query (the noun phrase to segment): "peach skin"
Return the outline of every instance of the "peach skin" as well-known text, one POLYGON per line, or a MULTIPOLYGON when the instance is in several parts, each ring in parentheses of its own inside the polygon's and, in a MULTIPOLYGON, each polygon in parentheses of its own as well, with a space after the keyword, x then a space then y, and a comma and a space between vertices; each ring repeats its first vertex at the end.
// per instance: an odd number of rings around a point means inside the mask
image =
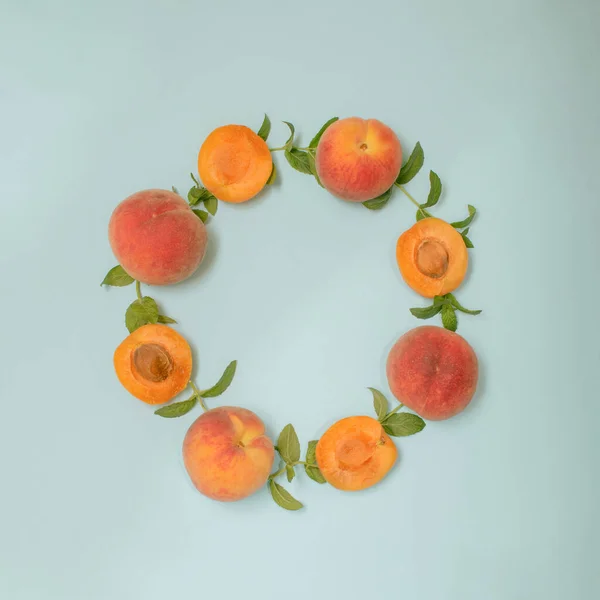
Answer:
POLYGON ((363 202, 377 197, 389 189, 397 179, 402 165, 402 149, 398 137, 388 126, 375 119, 364 119, 356 117, 349 117, 335 122, 326 129, 318 144, 315 157, 315 164, 318 176, 324 188, 337 197, 350 202, 363 202))
POLYGON ((256 414, 244 408, 226 406, 213 409, 204 413, 191 425, 184 439, 183 448, 184 465, 193 484, 200 493, 212 499, 223 502, 239 501, 253 494, 267 482, 274 460, 274 444, 265 434, 264 424, 256 414))

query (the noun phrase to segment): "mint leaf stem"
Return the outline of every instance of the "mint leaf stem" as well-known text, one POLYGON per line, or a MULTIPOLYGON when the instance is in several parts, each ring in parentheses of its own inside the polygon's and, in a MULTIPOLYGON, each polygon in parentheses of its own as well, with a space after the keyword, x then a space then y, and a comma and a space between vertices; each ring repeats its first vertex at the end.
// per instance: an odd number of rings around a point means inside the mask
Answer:
POLYGON ((200 405, 204 411, 204 412, 208 412, 209 409, 207 407, 199 389, 193 381, 190 381, 189 384, 193 391, 200 405))
POLYGON ((425 209, 421 207, 421 206, 415 198, 407 191, 403 185, 397 183, 393 184, 400 189, 409 199, 417 208, 421 213, 427 217, 431 217, 431 214, 425 209))
POLYGON ((392 415, 396 413, 404 407, 404 403, 400 403, 396 408, 392 410, 386 415, 382 421, 383 424, 391 415, 392 415))
POLYGON ((136 280, 136 289, 137 299, 141 301, 142 299, 141 289, 141 285, 140 281, 136 280))

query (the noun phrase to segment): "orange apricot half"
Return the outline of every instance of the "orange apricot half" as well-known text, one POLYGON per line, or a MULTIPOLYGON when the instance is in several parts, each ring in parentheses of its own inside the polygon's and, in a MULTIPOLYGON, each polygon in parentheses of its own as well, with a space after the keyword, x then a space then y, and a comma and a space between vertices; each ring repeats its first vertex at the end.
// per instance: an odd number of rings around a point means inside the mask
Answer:
POLYGON ((468 253, 466 245, 459 232, 447 222, 441 219, 433 217, 428 217, 417 222, 399 237, 396 248, 396 259, 402 276, 406 283, 415 291, 424 297, 431 298, 437 295, 444 295, 456 289, 462 282, 466 274, 468 263, 468 253))
POLYGON ((115 370, 120 383, 135 397, 149 404, 161 404, 169 401, 185 389, 189 382, 192 368, 192 356, 191 349, 187 341, 171 327, 160 324, 147 324, 133 331, 115 350, 113 361, 115 370))
POLYGON ((366 416, 351 416, 338 421, 329 428, 318 441, 316 448, 316 458, 318 466, 327 482, 335 488, 346 491, 359 491, 372 486, 382 480, 397 460, 397 449, 390 437, 385 432, 382 426, 376 419, 366 416))
POLYGON ((202 144, 198 156, 198 172, 203 185, 220 200, 233 203, 245 202, 258 194, 264 187, 271 174, 273 166, 272 156, 265 141, 248 127, 241 125, 226 125, 217 128, 210 133, 202 144))

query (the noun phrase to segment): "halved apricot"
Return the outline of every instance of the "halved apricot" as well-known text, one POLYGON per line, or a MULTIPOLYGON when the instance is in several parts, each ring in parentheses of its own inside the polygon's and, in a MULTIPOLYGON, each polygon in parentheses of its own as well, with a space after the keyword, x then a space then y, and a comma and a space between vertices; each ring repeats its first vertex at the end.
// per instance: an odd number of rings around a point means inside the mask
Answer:
POLYGON ((402 276, 406 283, 415 291, 424 297, 431 298, 437 295, 444 295, 456 289, 462 282, 466 274, 468 263, 468 252, 464 241, 459 232, 447 222, 441 219, 433 217, 428 217, 417 222, 399 237, 396 248, 396 259, 402 276))
POLYGON ((351 416, 338 421, 329 428, 318 441, 316 448, 316 457, 317 463, 326 481, 335 488, 346 491, 358 491, 372 486, 382 480, 397 460, 397 449, 390 437, 385 432, 382 426, 376 419, 366 416, 351 416))
POLYGON ((192 355, 190 346, 182 336, 169 326, 160 324, 147 324, 133 331, 115 350, 113 361, 117 376, 122 385, 135 397, 149 404, 161 404, 167 402, 183 391, 189 383, 192 369, 192 355))
POLYGON ((212 131, 201 146, 198 157, 198 169, 200 178, 203 184, 214 196, 223 201, 234 203, 244 202, 256 196, 264 187, 271 174, 273 166, 272 157, 266 142, 248 127, 241 125, 226 125, 212 131))

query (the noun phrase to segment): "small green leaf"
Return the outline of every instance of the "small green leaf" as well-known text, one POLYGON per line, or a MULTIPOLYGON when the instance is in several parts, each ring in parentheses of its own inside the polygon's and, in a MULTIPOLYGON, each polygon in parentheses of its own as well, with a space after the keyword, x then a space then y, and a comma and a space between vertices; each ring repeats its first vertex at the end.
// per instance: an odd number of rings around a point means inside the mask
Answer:
POLYGON ((424 209, 421 209, 419 208, 416 213, 416 220, 417 222, 421 220, 430 216, 424 209))
POLYGON ((200 184, 198 179, 195 177, 193 173, 190 173, 190 176, 196 187, 201 188, 202 188, 201 184, 200 184))
POLYGON ((433 299, 433 305, 442 307, 441 306, 446 303, 446 296, 435 295, 433 299))
POLYGON ((390 435, 396 437, 402 437, 412 435, 417 433, 424 429, 426 425, 423 419, 416 414, 402 412, 393 414, 388 417, 383 425, 384 430, 390 435))
POLYGON ((468 249, 470 249, 474 248, 474 246, 471 240, 463 232, 461 235, 465 244, 468 249))
POLYGON ((271 130, 271 122, 268 116, 265 113, 263 122, 260 128, 257 133, 257 135, 266 141, 268 137, 271 130))
POLYGON ((269 479, 269 489, 274 500, 278 505, 287 510, 293 511, 301 509, 304 506, 297 500, 286 490, 272 479, 269 479))
POLYGON ((451 331, 455 332, 458 324, 457 319, 456 313, 454 307, 448 304, 444 304, 442 308, 442 321, 443 327, 451 331))
POLYGON ((157 322, 163 324, 175 324, 178 322, 177 321, 167 316, 159 314, 157 322))
POLYGON ((204 223, 207 221, 208 217, 208 213, 205 211, 198 209, 192 209, 192 210, 197 217, 204 223))
POLYGON ((424 163, 424 152, 419 142, 418 141, 409 158, 402 167, 396 181, 399 186, 407 183, 413 179, 417 175, 424 163))
POLYGON ((322 187, 324 187, 318 175, 317 168, 316 170, 316 165, 314 153, 309 151, 310 152, 307 152, 308 157, 308 161, 311 172, 315 178, 318 184, 322 187))
POLYGON ((178 190, 175 186, 172 186, 172 190, 175 194, 180 195, 179 191, 178 190))
POLYGON ((323 134, 328 127, 340 118, 338 117, 333 117, 327 121, 313 138, 309 144, 309 148, 316 148, 323 134))
POLYGON ((292 424, 288 424, 283 429, 279 436, 277 443, 278 452, 284 461, 289 464, 300 460, 301 449, 298 437, 292 424))
POLYGON ((313 174, 311 168, 307 152, 299 150, 293 147, 285 150, 285 157, 290 165, 296 170, 302 173, 311 175, 313 174))
POLYGON ((427 201, 425 204, 420 204, 421 208, 428 208, 432 207, 437 204, 441 195, 442 189, 442 184, 440 179, 438 175, 434 172, 430 170, 430 189, 427 201))
POLYGON ((384 207, 388 202, 391 197, 393 191, 393 187, 392 187, 379 196, 370 200, 366 201, 362 203, 365 207, 371 210, 378 210, 384 207))
POLYGON ((123 287, 129 285, 135 281, 131 276, 127 274, 123 268, 119 265, 118 265, 109 270, 101 284, 101 285, 105 285, 119 287, 123 287))
POLYGON ((289 465, 286 465, 286 475, 288 482, 292 482, 295 476, 295 471, 293 467, 289 465))
POLYGON ((201 392, 201 398, 207 398, 216 397, 225 392, 230 385, 236 372, 237 361, 235 360, 229 363, 220 379, 215 385, 208 389, 201 392))
POLYGON ((295 132, 295 128, 293 124, 289 122, 285 121, 283 122, 289 127, 290 131, 291 132, 289 137, 285 144, 286 149, 292 148, 294 139, 295 132))
POLYGON ((468 205, 468 209, 469 215, 467 218, 462 221, 454 222, 450 223, 453 228, 460 229, 466 227, 470 225, 476 213, 475 207, 471 205, 468 205))
POLYGON ((441 306, 431 305, 432 306, 421 308, 411 308, 410 311, 412 315, 419 319, 428 319, 433 317, 439 313, 442 308, 441 306))
POLYGON ((271 185, 275 182, 277 174, 275 163, 273 162, 272 170, 270 175, 267 181, 266 180, 266 185, 271 185))
POLYGON ((197 398, 195 395, 187 400, 171 404, 158 409, 154 414, 167 418, 174 418, 179 417, 189 412, 197 404, 197 398))
POLYGON ((306 455, 305 462, 312 465, 317 465, 316 456, 316 448, 319 440, 313 440, 308 442, 307 450, 306 455))
POLYGON ((388 401, 384 394, 375 388, 370 387, 368 388, 372 393, 375 413, 376 413, 379 420, 382 421, 385 417, 387 413, 388 409, 388 401))
POLYGON ((188 202, 190 205, 194 205, 198 203, 200 198, 202 194, 202 189, 197 187, 193 187, 189 190, 188 195, 188 202))
POLYGON ((131 333, 140 327, 147 324, 157 324, 159 314, 157 304, 151 297, 146 296, 141 299, 135 300, 127 309, 125 317, 125 324, 130 333, 131 333))
POLYGON ((318 466, 314 465, 305 465, 305 471, 308 476, 317 483, 322 484, 326 483, 326 480, 322 474, 318 466))
POLYGON ((464 313, 471 315, 477 315, 481 313, 481 310, 471 310, 467 309, 460 304, 456 298, 452 293, 448 293, 446 296, 450 301, 453 306, 458 310, 464 313))
POLYGON ((214 216, 216 214, 218 206, 218 201, 216 197, 210 193, 210 197, 204 200, 204 205, 207 210, 210 214, 214 216))

